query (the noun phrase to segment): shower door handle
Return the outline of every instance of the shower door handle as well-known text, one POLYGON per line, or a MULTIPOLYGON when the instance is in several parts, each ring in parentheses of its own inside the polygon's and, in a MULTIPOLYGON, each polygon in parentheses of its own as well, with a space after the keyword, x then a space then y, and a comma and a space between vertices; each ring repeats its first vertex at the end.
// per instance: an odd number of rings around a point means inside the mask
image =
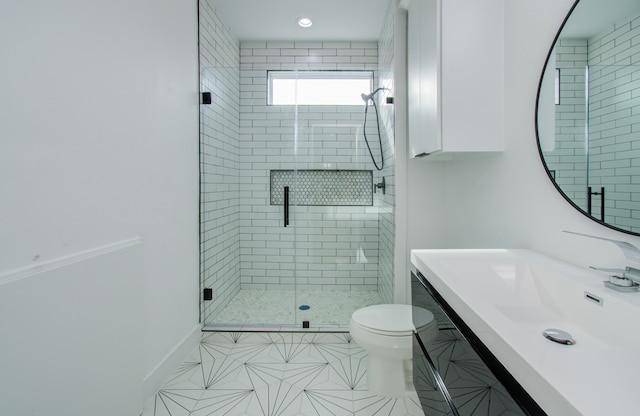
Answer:
POLYGON ((601 221, 604 222, 605 220, 605 188, 603 187, 600 188, 600 192, 593 192, 591 187, 589 185, 587 192, 587 212, 590 216, 592 213, 592 195, 600 195, 600 213, 601 221))
POLYGON ((285 186, 284 189, 284 227, 287 227, 289 224, 289 186, 285 186))

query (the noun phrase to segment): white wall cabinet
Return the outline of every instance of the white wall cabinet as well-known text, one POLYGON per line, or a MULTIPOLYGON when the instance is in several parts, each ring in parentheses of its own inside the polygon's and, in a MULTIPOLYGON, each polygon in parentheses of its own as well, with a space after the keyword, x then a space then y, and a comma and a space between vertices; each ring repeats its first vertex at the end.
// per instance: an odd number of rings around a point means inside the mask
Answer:
POLYGON ((503 151, 504 142, 504 0, 406 0, 401 3, 408 10, 408 111, 410 156, 432 159, 450 159, 456 156, 477 153, 503 151))

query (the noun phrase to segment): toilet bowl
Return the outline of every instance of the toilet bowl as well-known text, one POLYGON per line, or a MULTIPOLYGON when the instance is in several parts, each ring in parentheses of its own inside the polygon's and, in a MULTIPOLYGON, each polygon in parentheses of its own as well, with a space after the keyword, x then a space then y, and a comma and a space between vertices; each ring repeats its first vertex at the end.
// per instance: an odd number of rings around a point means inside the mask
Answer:
POLYGON ((354 341, 368 352, 368 359, 367 380, 369 391, 379 396, 392 397, 405 397, 414 394, 412 360, 413 334, 415 329, 424 343, 434 339, 438 332, 437 324, 432 313, 425 309, 409 305, 389 304, 382 304, 365 307, 354 312, 349 323, 349 330, 354 341))

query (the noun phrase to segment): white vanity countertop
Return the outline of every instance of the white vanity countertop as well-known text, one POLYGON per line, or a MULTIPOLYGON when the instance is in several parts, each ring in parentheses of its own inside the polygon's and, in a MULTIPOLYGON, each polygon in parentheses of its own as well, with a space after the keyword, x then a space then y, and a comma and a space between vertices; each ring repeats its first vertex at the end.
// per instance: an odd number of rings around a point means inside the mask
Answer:
POLYGON ((549 416, 591 415, 597 416, 640 414, 640 293, 620 293, 605 288, 602 282, 607 277, 601 273, 571 265, 530 250, 411 250, 411 260, 414 265, 549 416), (577 344, 568 346, 555 343, 543 337, 542 332, 549 328, 562 329, 572 334, 577 344), (585 299, 585 291, 603 301, 601 305, 585 299))

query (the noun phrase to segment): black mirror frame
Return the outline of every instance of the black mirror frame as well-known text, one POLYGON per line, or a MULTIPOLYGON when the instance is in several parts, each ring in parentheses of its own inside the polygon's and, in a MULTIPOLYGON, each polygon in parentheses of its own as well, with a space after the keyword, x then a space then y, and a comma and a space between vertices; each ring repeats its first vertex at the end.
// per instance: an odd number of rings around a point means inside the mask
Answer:
POLYGON ((563 21, 555 36, 545 60, 539 80, 536 100, 534 120, 535 124, 536 141, 540 159, 550 181, 563 198, 579 212, 588 218, 599 224, 616 231, 635 236, 640 236, 640 233, 627 230, 614 226, 592 216, 585 211, 566 195, 556 182, 545 161, 541 145, 538 121, 539 105, 543 79, 552 53, 563 29, 577 6, 581 0, 575 0, 569 11, 563 21))

